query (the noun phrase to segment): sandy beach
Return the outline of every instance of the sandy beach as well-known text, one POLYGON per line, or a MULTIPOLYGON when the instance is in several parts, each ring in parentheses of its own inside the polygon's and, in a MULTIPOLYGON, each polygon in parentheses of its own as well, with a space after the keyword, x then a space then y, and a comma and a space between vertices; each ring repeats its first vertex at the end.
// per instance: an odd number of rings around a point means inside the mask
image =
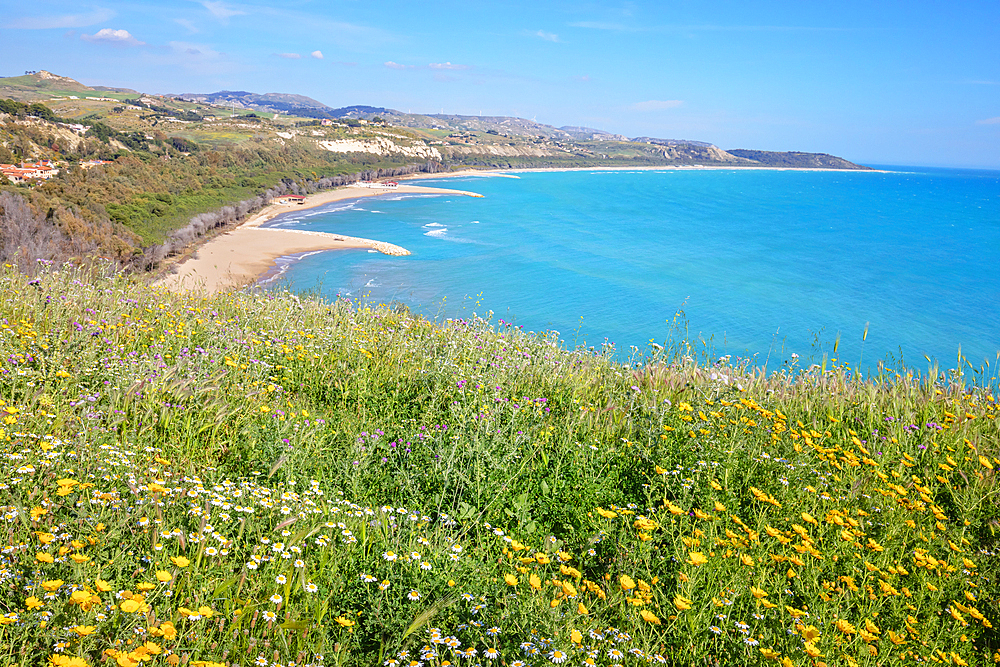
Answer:
MULTIPOLYGON (((319 207, 338 201, 398 193, 425 194, 447 194, 479 197, 477 193, 462 190, 420 186, 401 183, 396 189, 372 189, 349 186, 308 196, 303 203, 270 204, 234 229, 205 242, 190 257, 179 262, 170 274, 154 283, 176 291, 198 291, 209 294, 231 289, 237 289, 253 283, 273 269, 278 258, 313 251, 366 248, 392 255, 410 254, 405 248, 382 241, 325 233, 261 227, 265 223, 284 213, 319 207)), ((518 178, 517 173, 542 172, 588 171, 712 170, 723 169, 797 171, 843 171, 823 168, 799 169, 776 167, 697 166, 678 165, 673 166, 550 168, 501 170, 464 170, 441 173, 413 174, 397 179, 403 181, 465 177, 495 177, 518 178)))
POLYGON ((319 207, 338 201, 391 194, 447 194, 478 197, 483 196, 469 191, 401 184, 394 189, 370 189, 349 186, 311 195, 303 203, 271 204, 260 211, 232 230, 216 236, 199 247, 195 253, 175 266, 173 272, 154 283, 174 291, 191 291, 212 294, 249 285, 273 268, 277 258, 312 251, 367 248, 391 255, 409 255, 405 248, 382 241, 319 232, 261 227, 264 223, 284 213, 319 207))

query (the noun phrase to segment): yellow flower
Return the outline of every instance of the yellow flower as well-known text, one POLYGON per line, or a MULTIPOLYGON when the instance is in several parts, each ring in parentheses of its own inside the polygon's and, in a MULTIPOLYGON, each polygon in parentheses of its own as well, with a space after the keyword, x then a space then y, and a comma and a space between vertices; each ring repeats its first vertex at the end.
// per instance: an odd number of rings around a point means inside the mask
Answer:
POLYGON ((64 580, 49 580, 47 581, 43 581, 41 585, 43 589, 49 592, 53 592, 57 590, 64 584, 64 580))
POLYGON ((658 525, 654 520, 643 517, 638 517, 632 525, 639 530, 647 531, 655 529, 658 525))
POLYGON ((173 577, 171 573, 165 570, 158 570, 156 573, 156 577, 158 581, 165 583, 170 581, 173 577))
POLYGON ((810 625, 803 628, 800 633, 804 640, 808 642, 814 642, 821 634, 819 630, 813 625, 810 625))
POLYGON ((183 556, 175 556, 170 558, 171 562, 176 566, 180 568, 184 568, 190 565, 190 560, 183 556))
POLYGON ((589 613, 588 609, 581 603, 579 603, 578 606, 577 610, 579 614, 584 615, 588 615, 589 613))
POLYGON ((807 654, 812 658, 816 658, 822 656, 820 649, 813 643, 807 640, 804 644, 804 649, 807 654))
POLYGON ((772 649, 768 648, 761 648, 760 651, 763 656, 767 659, 776 660, 779 658, 780 654, 772 649))
POLYGON ((79 636, 84 637, 94 633, 96 630, 96 626, 90 626, 76 625, 78 626, 71 627, 70 630, 78 634, 79 636))
POLYGON ((70 557, 75 563, 79 564, 83 564, 89 561, 91 559, 87 556, 82 554, 71 554, 70 557))
POLYGON ((547 564, 551 562, 551 559, 544 553, 539 552, 535 554, 535 560, 540 564, 547 564))
POLYGON ((714 506, 713 504, 714 511, 718 512, 722 512, 726 511, 726 506, 721 503, 717 501, 714 501, 714 506))
POLYGON ((54 558, 51 554, 44 552, 40 552, 36 554, 36 561, 50 564, 54 562, 54 558))
POLYGON ((741 553, 739 557, 742 564, 748 567, 753 567, 755 563, 754 559, 748 555, 741 553))
POLYGON ((785 608, 786 610, 792 617, 797 619, 801 617, 806 615, 807 612, 803 610, 797 609, 793 607, 786 605, 785 608))
POLYGON ((681 611, 687 610, 691 608, 692 601, 689 599, 679 595, 674 597, 673 603, 678 610, 681 611))
POLYGON ((634 589, 636 584, 628 575, 620 575, 619 582, 622 590, 626 591, 634 589))
POLYGON ((689 552, 689 559, 687 562, 695 566, 700 566, 708 562, 708 558, 701 552, 689 552))
POLYGON ((767 592, 760 588, 755 587, 751 586, 750 589, 751 592, 754 597, 759 600, 767 596, 768 594, 767 592))
POLYGON ((343 627, 352 627, 355 623, 354 621, 349 619, 344 616, 338 616, 335 620, 336 623, 343 627))
POLYGON ((540 590, 541 586, 541 580, 537 574, 532 573, 529 577, 529 584, 531 588, 536 590, 540 590))
POLYGON ((571 642, 575 644, 579 644, 582 642, 583 636, 581 632, 577 629, 573 629, 570 636, 571 642))
POLYGON ((640 611, 640 615, 642 619, 652 624, 656 625, 660 625, 661 623, 660 619, 650 611, 644 609, 640 611))
POLYGON ((100 579, 95 579, 95 588, 100 592, 109 592, 112 590, 112 586, 107 582, 100 579))
POLYGON ((25 604, 29 610, 33 610, 39 608, 43 606, 43 602, 34 596, 31 596, 26 599, 25 604))
POLYGON ((602 508, 597 508, 596 512, 597 511, 599 515, 605 518, 612 519, 618 516, 616 512, 610 510, 606 510, 602 508))
POLYGON ((80 591, 75 591, 71 594, 69 602, 72 604, 82 605, 87 602, 89 602, 91 596, 89 592, 82 590, 78 590, 80 591))
POLYGON ((517 577, 512 574, 508 573, 504 575, 504 580, 506 584, 512 587, 517 586, 519 582, 517 577))
POLYGON ((175 627, 171 621, 165 621, 160 624, 159 629, 165 639, 170 640, 175 639, 177 635, 177 631, 175 627))
POLYGON ((582 573, 575 568, 562 564, 560 566, 560 573, 565 576, 571 576, 577 579, 582 578, 582 573))
POLYGON ((119 606, 122 611, 128 613, 132 613, 140 611, 143 605, 144 604, 134 599, 129 599, 123 601, 119 606))
POLYGON ((856 632, 855 627, 847 621, 843 619, 837 619, 835 623, 835 627, 841 632, 845 634, 852 634, 856 632))
POLYGON ((899 635, 893 631, 891 629, 888 633, 888 637, 893 644, 898 645, 902 645, 906 643, 905 639, 905 635, 899 635))

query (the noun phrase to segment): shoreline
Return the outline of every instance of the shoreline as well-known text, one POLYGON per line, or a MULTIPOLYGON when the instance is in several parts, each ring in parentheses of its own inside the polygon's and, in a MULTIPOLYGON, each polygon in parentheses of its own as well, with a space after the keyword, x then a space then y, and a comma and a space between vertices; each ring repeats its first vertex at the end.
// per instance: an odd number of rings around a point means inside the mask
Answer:
POLYGON ((875 169, 844 169, 817 167, 784 167, 724 165, 664 165, 660 166, 637 166, 553 167, 502 169, 464 169, 452 172, 408 174, 396 180, 431 180, 439 178, 472 177, 495 177, 518 178, 517 174, 541 172, 628 171, 710 171, 723 170, 829 172, 856 173, 893 173, 887 170, 875 169))
POLYGON ((396 256, 409 255, 409 251, 397 245, 377 240, 346 236, 340 234, 293 229, 267 228, 264 224, 285 213, 316 208, 333 203, 395 193, 483 197, 478 193, 462 190, 402 184, 394 189, 372 189, 347 186, 307 196, 303 203, 287 204, 269 204, 237 226, 196 246, 194 252, 174 265, 171 273, 154 281, 153 285, 180 292, 200 292, 208 295, 253 284, 274 270, 277 259, 306 253, 342 249, 368 249, 396 256))
POLYGON ((392 189, 375 189, 347 186, 310 195, 301 203, 269 204, 231 230, 194 245, 194 252, 173 264, 171 272, 152 283, 172 291, 198 291, 209 295, 230 289, 241 289, 275 273, 278 259, 316 252, 343 249, 368 249, 396 256, 411 254, 405 248, 382 241, 321 232, 263 227, 266 223, 285 213, 316 208, 340 201, 353 200, 395 193, 470 196, 479 198, 483 195, 464 190, 413 185, 404 182, 439 179, 481 177, 521 178, 517 174, 537 172, 770 170, 781 171, 889 173, 882 170, 850 170, 827 168, 809 168, 721 165, 664 165, 660 166, 637 166, 555 167, 508 169, 465 169, 449 172, 410 174, 396 178, 400 185, 392 189))

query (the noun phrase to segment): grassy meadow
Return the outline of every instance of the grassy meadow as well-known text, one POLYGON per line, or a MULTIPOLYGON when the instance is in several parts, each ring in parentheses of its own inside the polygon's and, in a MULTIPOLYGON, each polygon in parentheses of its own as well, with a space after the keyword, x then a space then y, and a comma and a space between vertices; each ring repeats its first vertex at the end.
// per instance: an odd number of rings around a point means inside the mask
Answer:
POLYGON ((1000 439, 996 396, 939 378, 892 374, 860 381, 846 366, 763 373, 696 356, 683 342, 622 365, 594 352, 563 350, 556 339, 477 318, 431 323, 398 309, 274 294, 235 293, 209 299, 171 294, 118 275, 85 274, 69 266, 49 266, 32 278, 5 267, 0 282, 0 665, 367 665, 385 667, 681 665, 983 665, 1000 661, 998 560, 1000 439))

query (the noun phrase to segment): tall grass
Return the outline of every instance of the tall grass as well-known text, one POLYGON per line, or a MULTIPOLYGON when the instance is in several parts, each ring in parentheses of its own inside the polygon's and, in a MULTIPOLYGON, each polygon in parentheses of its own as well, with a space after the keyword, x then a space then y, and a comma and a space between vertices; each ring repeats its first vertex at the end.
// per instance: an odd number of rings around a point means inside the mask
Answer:
POLYGON ((892 374, 861 380, 842 365, 769 373, 723 361, 699 363, 686 342, 625 365, 598 353, 562 350, 556 339, 475 318, 434 324, 387 307, 246 292, 206 298, 171 294, 113 274, 93 275, 54 265, 32 280, 8 268, 0 277, 0 503, 6 535, 0 567, 0 662, 7 664, 335 664, 401 666, 660 663, 697 664, 871 665, 936 662, 963 665, 1000 660, 997 636, 998 429, 996 397, 947 378, 892 374))

